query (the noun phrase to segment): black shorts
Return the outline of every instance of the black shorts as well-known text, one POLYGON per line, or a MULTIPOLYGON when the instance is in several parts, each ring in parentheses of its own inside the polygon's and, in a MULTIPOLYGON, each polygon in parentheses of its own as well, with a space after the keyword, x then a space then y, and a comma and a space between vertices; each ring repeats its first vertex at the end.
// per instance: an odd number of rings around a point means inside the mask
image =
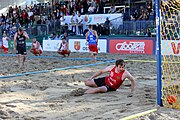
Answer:
POLYGON ((26 55, 27 54, 26 51, 26 46, 17 45, 17 49, 16 54, 26 55))
POLYGON ((110 91, 115 91, 117 90, 111 87, 106 85, 105 82, 105 78, 107 77, 103 77, 101 78, 94 79, 95 84, 99 87, 104 86, 107 88, 107 92, 110 91))

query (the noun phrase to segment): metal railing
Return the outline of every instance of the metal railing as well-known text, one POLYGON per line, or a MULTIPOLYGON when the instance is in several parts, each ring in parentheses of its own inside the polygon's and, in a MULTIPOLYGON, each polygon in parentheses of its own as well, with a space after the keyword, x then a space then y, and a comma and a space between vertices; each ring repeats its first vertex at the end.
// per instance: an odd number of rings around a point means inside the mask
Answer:
MULTIPOLYGON (((114 19, 116 20, 111 20, 111 24, 112 23, 110 28, 110 32, 109 36, 117 35, 126 36, 145 36, 148 28, 152 35, 154 35, 156 34, 156 30, 155 21, 148 21, 150 20, 144 21, 121 21, 121 24, 117 23, 120 22, 119 19, 114 19)), ((64 31, 68 32, 68 29, 69 25, 60 26, 60 24, 58 20, 56 20, 48 24, 39 24, 41 25, 35 24, 26 26, 26 28, 24 25, 24 28, 31 38, 35 36, 37 37, 40 36, 47 36, 51 34, 52 33, 58 34, 62 34, 64 31)), ((0 36, 1 37, 2 37, 2 33, 0 36)), ((102 33, 101 35, 103 35, 102 33)), ((16 29, 15 30, 16 32, 16 29)))
POLYGON ((116 23, 112 21, 110 21, 114 24, 112 25, 114 26, 110 27, 111 35, 119 35, 134 36, 145 36, 148 31, 153 35, 155 35, 156 31, 155 33, 156 29, 154 28, 156 28, 155 21, 151 20, 140 20, 136 21, 123 21, 123 24, 119 25, 115 25, 118 23, 116 21, 116 23))

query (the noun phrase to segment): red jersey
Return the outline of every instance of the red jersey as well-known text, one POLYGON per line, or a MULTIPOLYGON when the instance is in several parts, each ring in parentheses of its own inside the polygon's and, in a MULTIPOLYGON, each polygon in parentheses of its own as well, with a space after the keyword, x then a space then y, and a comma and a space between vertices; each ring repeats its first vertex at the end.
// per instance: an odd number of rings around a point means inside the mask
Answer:
POLYGON ((121 73, 116 73, 115 71, 116 65, 110 72, 109 77, 108 75, 105 79, 106 86, 107 85, 115 89, 118 89, 123 82, 122 77, 122 76, 125 71, 119 72, 121 73))

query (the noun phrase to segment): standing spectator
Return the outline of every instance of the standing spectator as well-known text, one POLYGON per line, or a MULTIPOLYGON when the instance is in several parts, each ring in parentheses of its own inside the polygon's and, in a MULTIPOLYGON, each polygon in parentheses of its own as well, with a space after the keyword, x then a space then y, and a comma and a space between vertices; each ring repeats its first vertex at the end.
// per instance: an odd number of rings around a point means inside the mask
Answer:
POLYGON ((111 5, 111 7, 109 11, 107 12, 110 14, 117 12, 116 11, 115 5, 111 5))
POLYGON ((110 21, 108 17, 107 16, 105 23, 103 25, 103 30, 105 34, 105 35, 109 35, 110 33, 110 21))
POLYGON ((84 9, 83 4, 81 4, 79 12, 83 15, 84 13, 84 9))
POLYGON ((88 9, 88 13, 93 14, 95 12, 95 8, 91 3, 90 6, 88 9))
POLYGON ((97 4, 96 13, 99 14, 103 14, 103 8, 102 4, 98 3, 97 4))
POLYGON ((28 13, 28 17, 29 19, 30 25, 33 25, 34 19, 34 15, 31 9, 28 13))
POLYGON ((60 34, 65 31, 66 28, 65 23, 65 18, 63 13, 60 19, 60 34))
POLYGON ((76 31, 76 20, 77 22, 75 12, 73 12, 72 14, 71 21, 72 27, 72 31, 75 35, 76 31))
POLYGON ((23 21, 23 22, 27 27, 28 25, 28 15, 26 11, 24 9, 22 15, 23 21))
POLYGON ((41 16, 37 22, 37 27, 38 35, 42 35, 42 30, 41 27, 42 29, 41 25, 43 24, 43 18, 41 16))
POLYGON ((78 34, 82 35, 83 33, 83 19, 81 15, 81 13, 78 13, 77 21, 78 25, 78 34))

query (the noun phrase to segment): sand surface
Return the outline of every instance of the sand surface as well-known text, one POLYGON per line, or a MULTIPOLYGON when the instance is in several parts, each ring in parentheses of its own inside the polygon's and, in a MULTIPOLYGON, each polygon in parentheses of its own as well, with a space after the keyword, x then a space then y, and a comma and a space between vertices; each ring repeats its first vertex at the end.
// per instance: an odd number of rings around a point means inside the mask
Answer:
POLYGON ((32 54, 28 53, 26 64, 22 68, 18 68, 16 56, 9 55, 3 56, 0 50, 0 76, 8 76, 14 74, 21 74, 21 76, 16 77, 0 78, 0 119, 16 120, 88 120, 118 120, 125 117, 145 111, 157 108, 157 111, 148 115, 138 118, 134 118, 137 120, 176 120, 180 119, 180 112, 179 110, 156 106, 156 62, 146 62, 132 61, 135 60, 148 60, 152 61, 156 60, 156 57, 152 55, 130 55, 108 54, 102 53, 98 55, 98 58, 103 60, 96 62, 101 64, 88 66, 88 64, 93 64, 93 61, 86 58, 89 58, 89 53, 73 53, 68 57, 64 58, 56 53, 54 52, 46 52, 40 57, 34 57, 32 54), (84 81, 99 70, 105 68, 105 67, 115 63, 104 63, 108 60, 115 60, 121 58, 129 61, 127 62, 126 69, 136 78, 135 95, 132 97, 127 97, 130 92, 130 83, 127 79, 117 91, 100 94, 83 94, 85 88, 84 81), (41 71, 46 70, 48 71, 37 74, 24 74, 28 72, 41 71), (69 68, 62 70, 53 70, 56 68, 64 68, 69 66, 69 68), (79 66, 81 65, 85 65, 84 67, 72 68, 72 66, 79 66))

